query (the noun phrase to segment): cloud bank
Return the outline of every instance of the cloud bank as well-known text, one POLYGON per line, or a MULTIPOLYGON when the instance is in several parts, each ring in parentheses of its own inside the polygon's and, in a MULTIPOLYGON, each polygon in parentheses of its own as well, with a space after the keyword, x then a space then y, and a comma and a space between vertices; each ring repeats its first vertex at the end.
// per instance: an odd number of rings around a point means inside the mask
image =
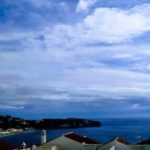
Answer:
POLYGON ((11 113, 18 116, 18 109, 21 115, 26 116, 30 113, 32 117, 49 116, 59 116, 63 117, 70 116, 81 116, 81 111, 83 116, 99 117, 100 116, 116 116, 120 111, 120 116, 125 116, 132 112, 133 116, 136 115, 147 116, 149 113, 150 88, 149 84, 150 80, 149 75, 150 67, 150 46, 149 42, 150 20, 150 4, 141 1, 129 7, 130 1, 123 8, 121 1, 119 7, 114 3, 109 4, 102 1, 98 1, 84 0, 68 2, 59 0, 56 2, 49 0, 37 2, 33 1, 24 0, 20 3, 3 1, 1 12, 3 12, 0 23, 1 30, 0 33, 0 102, 1 114, 11 113), (8 6, 8 12, 4 11, 8 6), (123 104, 124 108, 121 107, 123 104))

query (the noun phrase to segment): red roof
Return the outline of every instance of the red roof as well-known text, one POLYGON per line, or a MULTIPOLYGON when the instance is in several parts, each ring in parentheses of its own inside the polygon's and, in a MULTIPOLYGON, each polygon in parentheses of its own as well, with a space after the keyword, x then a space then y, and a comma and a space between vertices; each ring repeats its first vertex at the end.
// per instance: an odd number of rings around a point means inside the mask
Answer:
POLYGON ((123 144, 129 145, 130 143, 119 137, 118 136, 115 140, 123 144))
POLYGON ((85 136, 81 136, 77 134, 73 133, 66 133, 68 134, 64 134, 64 136, 70 139, 80 143, 91 144, 102 144, 100 142, 96 141, 85 136))
POLYGON ((15 148, 11 145, 3 141, 0 141, 0 150, 14 150, 15 148))

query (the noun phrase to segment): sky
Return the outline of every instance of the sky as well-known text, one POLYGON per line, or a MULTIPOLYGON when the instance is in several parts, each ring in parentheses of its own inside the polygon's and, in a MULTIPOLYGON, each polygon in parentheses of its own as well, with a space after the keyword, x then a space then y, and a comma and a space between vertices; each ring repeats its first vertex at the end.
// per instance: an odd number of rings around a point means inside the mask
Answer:
POLYGON ((150 113, 150 0, 54 0, 0 0, 0 115, 8 114, 26 118, 61 118, 74 117, 91 118, 114 117, 149 117, 150 113))

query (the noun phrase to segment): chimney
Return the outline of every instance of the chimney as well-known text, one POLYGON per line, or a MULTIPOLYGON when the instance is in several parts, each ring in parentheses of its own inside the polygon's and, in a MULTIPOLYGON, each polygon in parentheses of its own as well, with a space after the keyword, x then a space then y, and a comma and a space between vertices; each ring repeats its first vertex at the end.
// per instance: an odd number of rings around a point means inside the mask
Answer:
POLYGON ((47 143, 46 142, 46 131, 43 129, 41 132, 41 144, 47 143))
POLYGON ((20 149, 24 149, 22 150, 26 149, 26 143, 24 141, 21 145, 20 149))

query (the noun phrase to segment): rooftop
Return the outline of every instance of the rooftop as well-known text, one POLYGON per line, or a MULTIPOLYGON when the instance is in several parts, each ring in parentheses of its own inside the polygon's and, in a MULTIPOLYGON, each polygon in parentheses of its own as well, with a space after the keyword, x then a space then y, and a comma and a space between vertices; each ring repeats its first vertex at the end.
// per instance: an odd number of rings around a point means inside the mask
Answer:
POLYGON ((91 144, 101 144, 101 143, 97 141, 85 136, 81 136, 75 133, 71 132, 71 133, 64 134, 63 136, 64 136, 70 139, 80 143, 91 144))
POLYGON ((118 138, 115 138, 115 140, 123 144, 129 145, 130 143, 126 141, 120 137, 116 137, 118 138))
POLYGON ((12 150, 16 148, 11 145, 3 141, 0 141, 0 149, 5 150, 12 150))

